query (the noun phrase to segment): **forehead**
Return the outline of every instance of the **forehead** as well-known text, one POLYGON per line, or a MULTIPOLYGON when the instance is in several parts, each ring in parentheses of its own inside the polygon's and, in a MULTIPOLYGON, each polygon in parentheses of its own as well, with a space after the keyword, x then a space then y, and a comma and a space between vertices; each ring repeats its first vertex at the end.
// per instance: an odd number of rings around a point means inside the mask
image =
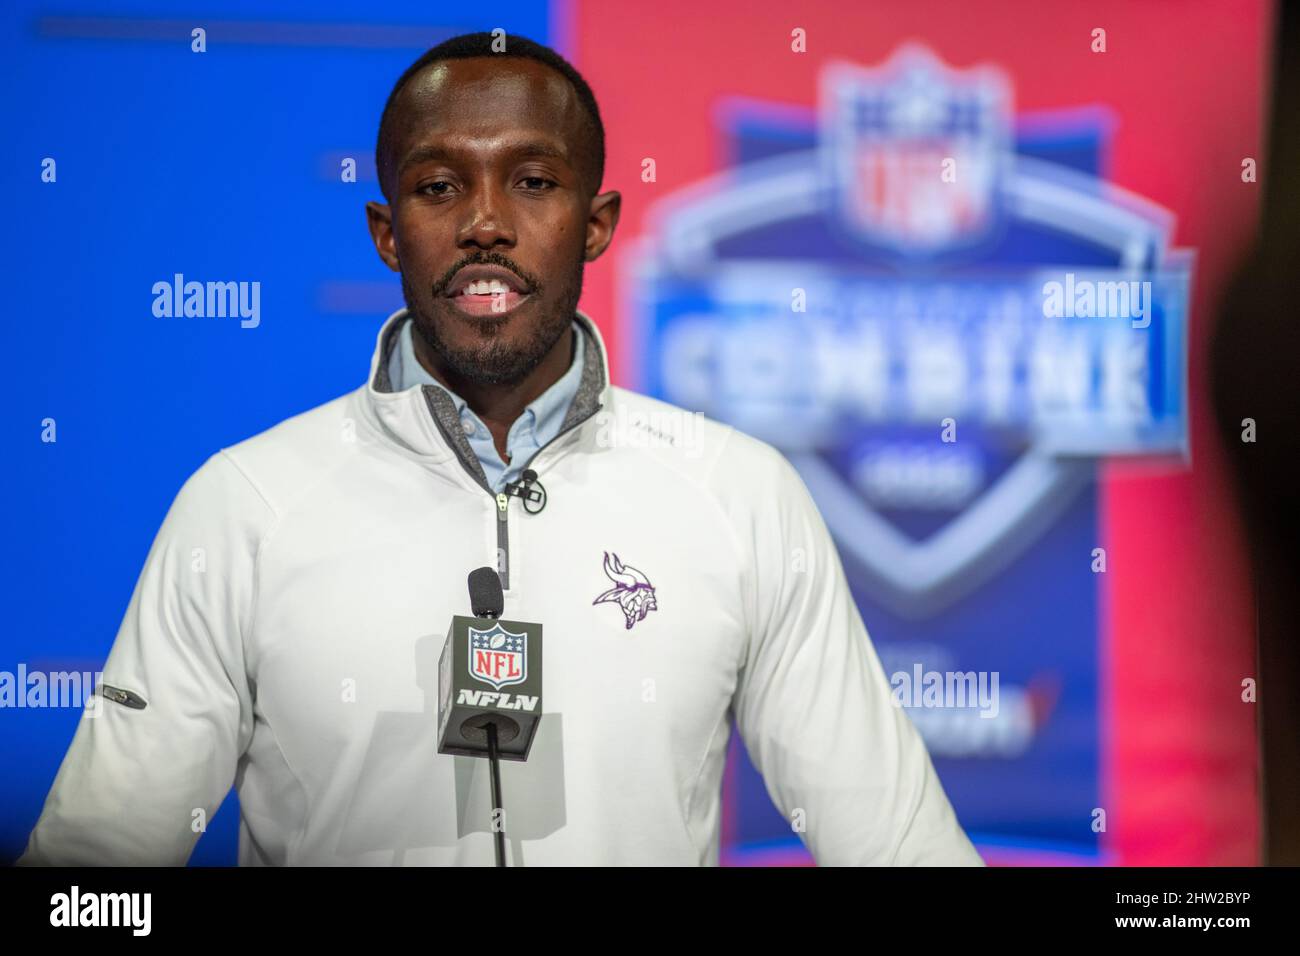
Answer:
POLYGON ((400 93, 393 112, 393 157, 398 163, 411 148, 436 142, 468 146, 477 141, 490 145, 492 140, 523 132, 549 139, 568 153, 577 148, 582 112, 574 90, 562 75, 543 64, 520 58, 477 57, 437 62, 413 77, 400 93), (446 143, 450 140, 465 140, 461 143, 446 143))

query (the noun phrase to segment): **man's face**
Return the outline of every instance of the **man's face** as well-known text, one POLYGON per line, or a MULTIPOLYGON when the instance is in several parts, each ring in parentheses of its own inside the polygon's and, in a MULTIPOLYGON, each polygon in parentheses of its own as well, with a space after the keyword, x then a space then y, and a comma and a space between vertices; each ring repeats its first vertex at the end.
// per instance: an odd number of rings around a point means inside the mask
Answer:
POLYGON ((589 143, 581 105, 564 76, 532 60, 482 57, 436 63, 410 80, 396 99, 390 118, 390 205, 367 204, 371 233, 382 259, 401 274, 404 297, 420 337, 441 367, 461 379, 480 384, 515 384, 535 368, 559 341, 571 321, 580 296, 584 263, 598 257, 609 243, 618 217, 618 193, 591 196, 589 143), (505 270, 466 285, 476 266, 505 270))

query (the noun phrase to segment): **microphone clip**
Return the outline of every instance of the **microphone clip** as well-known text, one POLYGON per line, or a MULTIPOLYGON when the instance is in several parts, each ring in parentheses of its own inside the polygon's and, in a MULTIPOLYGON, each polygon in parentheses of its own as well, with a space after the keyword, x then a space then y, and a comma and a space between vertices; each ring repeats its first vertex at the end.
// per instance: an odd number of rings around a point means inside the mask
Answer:
POLYGON ((538 479, 537 473, 531 469, 527 469, 522 472, 521 481, 507 483, 504 490, 505 495, 519 497, 522 501, 522 505, 525 511, 530 514, 538 514, 545 508, 547 501, 547 494, 545 489, 538 479))

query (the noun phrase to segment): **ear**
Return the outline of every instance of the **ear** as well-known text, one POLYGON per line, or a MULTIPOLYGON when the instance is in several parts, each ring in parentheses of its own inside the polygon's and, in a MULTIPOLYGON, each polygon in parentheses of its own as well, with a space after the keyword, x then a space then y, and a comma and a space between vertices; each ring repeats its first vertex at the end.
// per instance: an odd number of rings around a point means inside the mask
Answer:
POLYGON ((605 250, 612 240, 619 218, 621 207, 621 194, 615 190, 592 197, 586 235, 585 260, 589 262, 596 260, 605 250))
POLYGON ((392 213, 390 207, 386 204, 371 201, 366 204, 368 227, 375 247, 381 259, 393 272, 400 272, 400 268, 392 225, 392 213))

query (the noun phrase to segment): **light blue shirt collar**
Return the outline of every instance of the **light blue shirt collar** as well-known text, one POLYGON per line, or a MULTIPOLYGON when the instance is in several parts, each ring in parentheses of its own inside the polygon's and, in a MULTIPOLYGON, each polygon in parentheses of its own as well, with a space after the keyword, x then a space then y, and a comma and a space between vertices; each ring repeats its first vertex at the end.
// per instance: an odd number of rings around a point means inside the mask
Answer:
POLYGON ((558 435, 568 409, 580 385, 584 361, 585 335, 577 320, 573 324, 575 343, 573 360, 565 374, 525 409, 512 425, 507 436, 507 452, 510 457, 509 466, 501 460, 489 430, 463 399, 430 375, 419 362, 414 352, 412 320, 408 319, 400 330, 398 346, 392 350, 389 366, 389 377, 396 392, 417 386, 432 385, 444 391, 454 402, 470 445, 481 465, 489 484, 495 492, 501 492, 507 483, 518 480, 534 453, 558 435))

